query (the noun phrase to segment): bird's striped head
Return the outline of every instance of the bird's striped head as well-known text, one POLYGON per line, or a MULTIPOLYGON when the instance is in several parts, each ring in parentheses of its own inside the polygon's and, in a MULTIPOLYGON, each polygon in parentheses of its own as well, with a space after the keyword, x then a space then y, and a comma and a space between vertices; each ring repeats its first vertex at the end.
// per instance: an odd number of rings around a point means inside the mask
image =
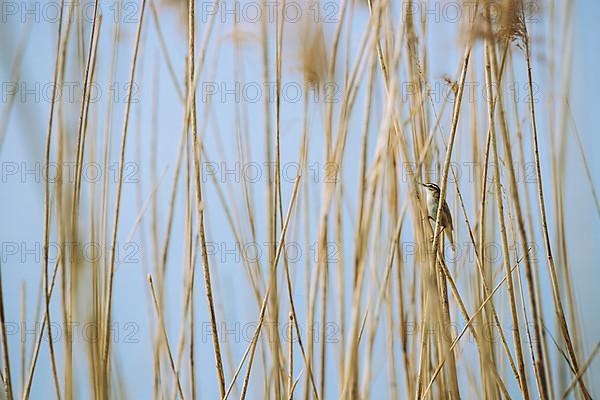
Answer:
POLYGON ((435 194, 439 195, 441 191, 437 184, 433 183, 429 182, 431 183, 421 183, 421 185, 425 187, 427 190, 433 194, 435 194))

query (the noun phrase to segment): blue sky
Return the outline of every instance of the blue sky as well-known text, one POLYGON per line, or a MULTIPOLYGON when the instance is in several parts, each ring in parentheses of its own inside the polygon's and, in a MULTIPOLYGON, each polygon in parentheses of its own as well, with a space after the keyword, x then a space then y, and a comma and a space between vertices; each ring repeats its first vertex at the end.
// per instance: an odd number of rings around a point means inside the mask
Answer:
MULTIPOLYGON (((43 239, 43 182, 32 175, 21 175, 23 169, 41 166, 49 105, 41 92, 42 99, 38 103, 30 96, 15 103, 0 156, 4 171, 17 165, 20 175, 9 175, 3 180, 0 207, 3 224, 0 234, 4 254, 15 243, 21 248, 19 256, 3 255, 2 268, 7 321, 21 322, 20 293, 23 281, 27 286, 27 326, 33 326, 41 264, 33 255, 23 254, 23 248, 32 249, 43 239)), ((158 87, 158 156, 156 170, 159 176, 165 173, 157 196, 161 218, 161 233, 164 229, 170 189, 181 131, 182 109, 162 58, 149 7, 145 17, 144 41, 137 71, 138 101, 132 108, 126 159, 134 163, 141 159, 143 168, 133 172, 140 184, 124 184, 119 235, 120 249, 125 255, 130 248, 125 242, 138 213, 140 195, 143 203, 152 190, 150 156, 154 93, 158 87), (154 65, 159 60, 157 81, 154 65)), ((565 196, 569 240, 568 249, 584 341, 586 355, 600 338, 600 315, 596 313, 600 232, 600 226, 574 137, 567 138, 568 151, 565 196)), ((152 358, 149 335, 148 289, 145 274, 150 253, 139 247, 138 262, 120 265, 115 281, 114 319, 120 337, 113 350, 122 372, 126 373, 128 394, 133 398, 149 398, 151 394, 152 358), (137 343, 128 343, 127 338, 139 339, 137 343)), ((600 62, 597 41, 600 36, 600 3, 589 0, 575 2, 571 106, 597 188, 600 184, 600 160, 594 153, 600 146, 597 119, 600 108, 600 79, 597 73, 600 62)), ((128 12, 136 12, 135 6, 122 8, 123 34, 115 82, 109 82, 110 60, 115 11, 102 2, 104 17, 100 39, 97 82, 103 97, 89 109, 101 137, 106 127, 106 96, 116 96, 112 126, 112 158, 116 161, 124 110, 122 99, 127 81, 136 23, 127 23, 128 12)), ((242 24, 244 40, 243 60, 235 59, 231 38, 231 24, 217 22, 203 75, 207 81, 232 84, 235 63, 243 63, 247 82, 259 82, 263 86, 258 24, 242 24)), ((241 264, 228 261, 220 263, 218 257, 212 260, 218 267, 214 277, 219 313, 225 321, 243 325, 256 319, 257 311, 241 264)), ((39 81, 42 88, 52 80, 56 24, 42 18, 39 22, 27 21, 33 25, 21 72, 29 89, 39 81)), ((238 160, 233 116, 235 105, 228 96, 225 102, 215 101, 209 114, 199 105, 199 119, 208 118, 206 133, 207 150, 212 160, 229 164, 238 160)), ((184 203, 180 195, 173 229, 175 233, 168 268, 167 293, 168 325, 172 343, 176 342, 180 328, 184 203)), ((431 79, 440 83, 443 75, 456 76, 462 52, 461 44, 456 38, 456 24, 432 24, 428 53, 431 79)), ((282 105, 282 161, 290 163, 298 160, 302 127, 302 102, 288 101, 282 105)), ((28 26, 10 14, 0 30, 3 61, 0 66, 0 76, 5 84, 12 81, 9 65, 28 26)), ((160 13, 169 53, 177 71, 183 71, 186 43, 183 25, 175 11, 167 10, 160 13)), ((207 235, 216 243, 230 243, 232 234, 214 188, 209 182, 206 189, 207 204, 212 206, 207 215, 207 235)), ((264 118, 262 102, 247 105, 248 140, 257 163, 264 161, 264 118)), ((321 161, 323 102, 310 103, 311 164, 321 161)), ((215 382, 211 341, 200 339, 198 351, 198 374, 203 382, 215 382)), ((52 382, 48 367, 47 345, 42 347, 32 395, 37 398, 47 393, 52 382)), ((549 162, 548 111, 545 104, 539 104, 539 112, 542 161, 549 162)), ((202 282, 197 280, 196 312, 199 332, 208 320, 202 282)), ((534 80, 540 83, 541 95, 547 95, 548 86, 545 82, 543 52, 536 53, 534 40, 534 80)), ((20 334, 9 336, 14 378, 18 383, 20 334)), ((366 19, 366 9, 356 10, 357 30, 352 37, 356 53, 366 19)), ((284 64, 284 82, 301 82, 298 65, 290 61, 284 64)), ((353 156, 345 163, 349 194, 357 191, 352 179, 358 166, 353 156)), ((66 108, 67 124, 76 124, 79 108, 77 100, 66 108)), ((232 359, 235 367, 247 344, 244 340, 232 346, 232 359)), ((202 386, 202 398, 215 398, 217 389, 215 385, 202 386)), ((349 155, 358 154, 359 140, 355 134, 348 142, 349 155)), ((134 245, 150 240, 148 221, 143 224, 144 239, 136 234, 134 245)), ((71 62, 66 81, 79 82, 81 78, 71 62)), ((302 40, 290 25, 289 49, 302 40)), ((86 365, 76 365, 82 388, 87 377, 86 365)), ((534 38, 544 34, 547 26, 542 23, 531 27, 534 38)), ((283 204, 288 205, 291 182, 283 182, 283 204)), ((382 116, 383 100, 374 99, 374 115, 382 116)), ((551 188, 551 170, 545 167, 543 174, 545 187, 551 188)), ((548 196, 551 231, 554 225, 553 196, 548 196)), ((352 243, 353 227, 345 225, 344 240, 352 243)), ((262 183, 253 187, 258 205, 262 198, 262 183)), ((299 284, 294 294, 301 300, 307 295, 299 284)), ((374 382, 385 382, 386 374, 381 370, 374 378, 374 382)), ((91 195, 91 184, 81 200, 88 205, 91 195)), ((320 192, 309 194, 313 205, 320 200, 320 192)), ((590 381, 594 393, 600 393, 600 382, 590 381)), ((334 359, 338 354, 331 352, 328 365, 335 371, 334 359)), ((309 214, 310 223, 315 227, 318 212, 309 214)), ((546 265, 541 252, 540 272, 545 275, 546 265)), ((375 360, 385 360, 385 355, 379 350, 374 354, 375 360)), ((517 81, 524 83, 524 70, 516 73, 517 81)), ((82 57, 73 44, 70 57, 82 57)), ((259 206, 256 211, 258 219, 264 218, 264 211, 259 206)), ((355 195, 351 195, 349 209, 355 209, 355 195)), ((4 113, 9 103, 1 101, 0 112, 4 113)), ((349 244, 343 257, 349 259, 352 250, 349 244)), ((292 273, 303 276, 305 271, 299 267, 292 273)), ((589 377, 600 368, 596 360, 589 377)), ((464 149, 468 144, 459 142, 457 150, 464 149)), ((363 115, 359 113, 355 124, 360 125, 363 115)), ((32 343, 31 334, 27 339, 28 352, 32 343)), ((373 396, 387 394, 384 386, 382 393, 372 392, 373 396)), ((291 50, 286 54, 291 61, 295 55, 291 50)), ((334 29, 332 24, 325 27, 327 33, 334 29)), ((304 248, 304 256, 309 257, 310 249, 304 248)), ((100 148, 103 143, 100 138, 95 144, 100 148)), ((113 192, 108 198, 112 208, 113 192)), ((254 378, 262 370, 256 367, 254 378)), ((241 193, 234 184, 234 193, 241 193)), ((334 394, 334 384, 328 388, 334 394)), ((230 202, 240 201, 234 196, 230 202)))

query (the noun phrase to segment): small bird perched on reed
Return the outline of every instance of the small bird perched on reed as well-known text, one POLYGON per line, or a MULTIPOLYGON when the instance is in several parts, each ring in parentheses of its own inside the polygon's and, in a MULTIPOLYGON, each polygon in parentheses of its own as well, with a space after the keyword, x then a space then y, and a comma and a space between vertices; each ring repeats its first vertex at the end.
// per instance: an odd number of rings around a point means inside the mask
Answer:
MULTIPOLYGON (((433 183, 422 183, 420 184, 426 188, 426 199, 428 215, 428 218, 435 222, 437 214, 441 191, 437 184, 433 183)), ((444 231, 453 250, 455 250, 455 248, 452 217, 447 203, 444 199, 441 212, 439 224, 444 231)))

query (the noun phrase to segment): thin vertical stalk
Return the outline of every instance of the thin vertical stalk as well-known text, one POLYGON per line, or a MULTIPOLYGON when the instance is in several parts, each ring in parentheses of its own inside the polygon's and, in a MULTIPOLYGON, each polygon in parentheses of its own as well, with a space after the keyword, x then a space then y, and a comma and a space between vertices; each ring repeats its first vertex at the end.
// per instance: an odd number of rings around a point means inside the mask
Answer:
POLYGON ((140 18, 138 23, 133 55, 130 72, 129 89, 127 94, 121 143, 119 170, 118 177, 114 210, 113 230, 110 251, 109 272, 107 286, 104 324, 101 326, 104 330, 103 340, 102 357, 103 366, 102 370, 104 383, 105 397, 110 391, 109 383, 110 353, 110 325, 112 301, 112 293, 114 277, 118 225, 119 221, 120 207, 125 159, 125 154, 129 117, 132 101, 132 92, 134 85, 135 73, 143 24, 145 6, 147 0, 142 0, 140 18))
MULTIPOLYGON (((61 398, 59 381, 57 371, 51 326, 50 301, 49 291, 48 262, 48 254, 50 231, 50 184, 49 179, 45 179, 44 204, 44 246, 43 250, 44 264, 44 286, 45 308, 45 317, 47 321, 48 333, 48 341, 52 371, 55 387, 57 399, 61 398)), ((57 84, 53 84, 52 99, 50 106, 45 153, 45 166, 47 171, 50 162, 50 158, 52 139, 52 132, 57 90, 57 84)), ((57 82, 63 59, 61 49, 62 29, 64 0, 61 0, 58 31, 56 45, 56 56, 54 68, 54 82, 57 82)), ((7 375, 7 385, 10 391, 7 399, 12 400, 12 387, 10 379, 10 374, 7 375)), ((7 354, 7 348, 4 353, 7 354)))
MULTIPOLYGON (((494 99, 492 91, 491 64, 490 45, 486 41, 485 48, 485 67, 488 116, 491 141, 491 149, 494 160, 494 179, 498 216, 504 261, 505 272, 507 279, 507 286, 509 294, 510 306, 513 326, 520 327, 519 322, 516 304, 516 299, 511 270, 510 265, 510 258, 507 235, 504 217, 504 209, 502 196, 501 177, 499 167, 499 163, 496 134, 495 129, 494 106, 494 99)), ((527 385, 520 332, 519 329, 513 329, 513 334, 515 350, 519 374, 519 384, 522 394, 525 399, 529 399, 529 393, 527 385)))
POLYGON ((209 263, 206 242, 204 223, 204 208, 200 175, 200 165, 199 146, 196 121, 195 80, 194 61, 195 53, 194 48, 195 36, 195 7, 194 0, 189 0, 188 5, 188 104, 190 107, 191 115, 192 143, 193 149, 196 202, 196 206, 199 234, 200 232, 201 251, 204 274, 205 287, 211 325, 213 345, 216 364, 219 392, 222 399, 225 395, 225 383, 219 339, 216 323, 216 317, 213 297, 209 263))
POLYGON ((557 276, 551 245, 548 226, 541 171, 541 163, 539 153, 538 137, 535 106, 533 87, 532 69, 530 51, 529 39, 527 31, 525 26, 525 54, 527 71, 530 117, 532 132, 532 138, 534 149, 535 168, 536 172, 538 195, 538 199, 544 239, 544 244, 546 250, 555 310, 558 321, 557 321, 567 347, 567 353, 577 376, 582 396, 586 399, 591 399, 591 396, 582 377, 579 373, 579 365, 567 323, 562 302, 560 295, 560 288, 557 276))

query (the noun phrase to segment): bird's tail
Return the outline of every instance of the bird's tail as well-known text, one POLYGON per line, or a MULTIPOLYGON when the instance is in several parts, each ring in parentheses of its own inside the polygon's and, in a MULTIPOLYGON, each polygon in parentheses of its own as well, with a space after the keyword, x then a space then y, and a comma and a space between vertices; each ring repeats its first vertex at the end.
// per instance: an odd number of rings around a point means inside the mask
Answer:
POLYGON ((446 235, 451 247, 452 251, 454 252, 456 251, 456 247, 454 239, 454 234, 452 229, 445 229, 445 231, 446 235))

